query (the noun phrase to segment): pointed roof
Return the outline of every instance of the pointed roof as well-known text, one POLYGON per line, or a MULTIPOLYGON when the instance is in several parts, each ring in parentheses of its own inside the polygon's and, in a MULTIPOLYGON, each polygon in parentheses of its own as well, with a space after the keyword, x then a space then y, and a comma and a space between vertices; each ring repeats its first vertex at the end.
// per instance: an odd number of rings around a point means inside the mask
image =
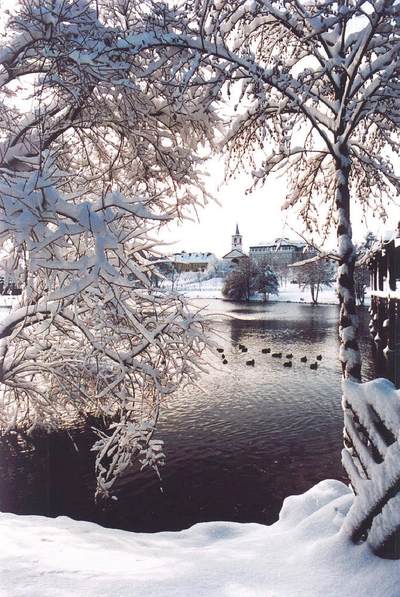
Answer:
POLYGON ((242 258, 247 257, 247 254, 237 249, 234 249, 222 257, 222 259, 227 259, 242 258))
POLYGON ((236 230, 235 235, 240 235, 238 224, 236 224, 236 230))

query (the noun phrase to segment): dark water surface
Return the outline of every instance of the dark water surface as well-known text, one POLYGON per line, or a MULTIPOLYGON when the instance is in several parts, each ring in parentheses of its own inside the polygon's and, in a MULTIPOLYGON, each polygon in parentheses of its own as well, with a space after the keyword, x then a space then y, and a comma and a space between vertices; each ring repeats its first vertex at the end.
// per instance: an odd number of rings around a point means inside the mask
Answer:
MULTIPOLYGON (((0 443, 0 510, 23 514, 62 515, 98 522, 106 526, 138 531, 180 530, 200 521, 224 520, 270 524, 277 520, 283 499, 289 495, 302 493, 321 480, 331 478, 346 481, 341 465, 342 434, 341 373, 338 357, 338 306, 317 306, 289 303, 237 304, 215 301, 201 301, 212 312, 231 313, 235 320, 219 314, 213 317, 228 364, 202 378, 206 394, 198 390, 178 396, 169 410, 164 413, 157 436, 165 441, 166 465, 162 471, 162 486, 153 471, 130 471, 118 484, 116 494, 119 500, 96 506, 93 500, 94 489, 93 456, 88 451, 95 438, 90 433, 78 430, 69 434, 46 435, 33 443, 14 436, 0 443), (260 352, 265 347, 284 354, 282 360, 260 352), (283 366, 286 353, 293 353, 291 369, 283 366), (309 366, 319 354, 323 356, 316 371, 309 366), (247 354, 238 350, 238 343, 248 347, 247 354), (246 366, 246 361, 255 358, 254 366, 246 366), (307 355, 307 364, 299 360, 307 355)), ((361 342, 366 380, 376 375, 369 339, 367 309, 360 309, 361 342)))

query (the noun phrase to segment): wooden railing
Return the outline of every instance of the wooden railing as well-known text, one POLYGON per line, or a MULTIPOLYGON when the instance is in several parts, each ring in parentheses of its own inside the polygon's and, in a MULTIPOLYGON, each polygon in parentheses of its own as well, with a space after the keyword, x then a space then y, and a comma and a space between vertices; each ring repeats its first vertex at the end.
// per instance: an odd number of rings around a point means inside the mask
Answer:
POLYGON ((342 461, 355 494, 355 500, 344 522, 344 526, 354 542, 368 541, 374 551, 378 555, 400 560, 400 390, 396 390, 390 380, 378 379, 367 383, 359 384, 344 380, 343 385, 344 394, 343 403, 345 425, 344 432, 345 448, 342 453, 342 461))
POLYGON ((372 338, 376 347, 378 354, 382 354, 386 360, 386 368, 387 376, 395 383, 396 387, 400 387, 400 293, 391 291, 387 292, 383 291, 371 291, 371 303, 370 310, 371 318, 369 326, 372 338))

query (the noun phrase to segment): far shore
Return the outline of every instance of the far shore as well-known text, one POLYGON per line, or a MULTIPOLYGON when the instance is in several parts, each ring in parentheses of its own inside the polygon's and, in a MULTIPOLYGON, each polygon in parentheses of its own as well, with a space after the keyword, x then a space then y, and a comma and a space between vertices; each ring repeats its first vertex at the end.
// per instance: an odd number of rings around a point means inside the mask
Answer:
MULTIPOLYGON (((190 280, 179 285, 174 289, 188 298, 217 299, 223 300, 221 289, 222 285, 222 278, 213 278, 208 280, 194 281, 190 280)), ((313 304, 309 287, 302 290, 297 284, 287 284, 280 287, 278 296, 270 295, 266 302, 270 303, 279 302, 309 304, 313 304)), ((330 288, 325 286, 319 291, 317 305, 334 305, 339 303, 334 283, 330 288)), ((10 309, 19 303, 19 295, 0 295, 0 308, 6 308, 10 309)), ((370 293, 368 287, 365 299, 364 306, 370 306, 370 293)), ((260 297, 256 296, 250 298, 250 302, 263 302, 260 297)), ((166 290, 169 287, 165 285, 166 290)))

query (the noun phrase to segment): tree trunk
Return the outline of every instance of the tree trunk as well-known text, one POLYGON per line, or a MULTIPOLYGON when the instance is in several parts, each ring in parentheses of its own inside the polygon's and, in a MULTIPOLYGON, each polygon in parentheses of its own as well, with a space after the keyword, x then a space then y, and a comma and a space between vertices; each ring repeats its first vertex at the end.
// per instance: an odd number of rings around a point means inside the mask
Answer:
POLYGON ((340 350, 340 357, 344 377, 353 381, 361 381, 361 357, 357 340, 358 334, 358 318, 356 314, 356 299, 354 277, 354 273, 356 258, 356 250, 352 241, 352 232, 350 222, 350 193, 349 189, 350 163, 348 151, 345 147, 341 152, 337 169, 338 182, 336 202, 338 221, 337 225, 338 251, 339 260, 337 289, 341 308, 340 309, 339 334, 341 343, 340 350))
POLYGON ((315 297, 315 288, 313 282, 312 284, 311 282, 310 287, 311 296, 313 304, 317 303, 316 302, 315 297))
POLYGON ((313 298, 314 304, 317 304, 318 302, 319 292, 320 288, 320 284, 319 281, 316 285, 314 292, 314 296, 313 298))

